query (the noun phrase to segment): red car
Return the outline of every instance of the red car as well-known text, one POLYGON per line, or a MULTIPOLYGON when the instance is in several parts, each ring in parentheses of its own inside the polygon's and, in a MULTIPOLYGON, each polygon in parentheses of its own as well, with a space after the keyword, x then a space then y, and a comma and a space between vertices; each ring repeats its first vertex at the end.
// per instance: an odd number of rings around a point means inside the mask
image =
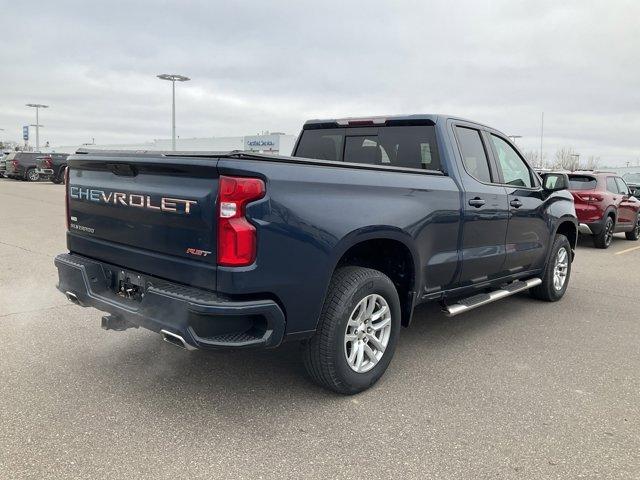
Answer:
POLYGON ((593 235, 594 245, 599 248, 608 248, 611 244, 614 233, 624 232, 628 240, 637 240, 640 236, 640 200, 631 196, 629 188, 623 179, 615 173, 601 172, 574 172, 569 175, 570 191, 574 197, 576 213, 580 224, 580 232, 593 235))

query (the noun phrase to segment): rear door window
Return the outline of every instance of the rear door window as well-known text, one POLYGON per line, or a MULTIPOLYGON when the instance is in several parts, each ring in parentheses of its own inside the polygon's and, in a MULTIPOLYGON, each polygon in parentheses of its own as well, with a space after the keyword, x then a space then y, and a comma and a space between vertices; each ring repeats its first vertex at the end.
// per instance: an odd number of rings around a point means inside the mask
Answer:
POLYGON ((595 178, 590 176, 570 175, 569 178, 569 190, 592 190, 596 188, 597 182, 595 178))
POLYGON ((474 129, 463 127, 456 127, 456 131, 465 169, 470 175, 481 182, 492 183, 492 178, 488 160, 479 131, 474 129))
POLYGON ((607 190, 611 193, 619 193, 617 185, 614 177, 607 177, 606 180, 606 186, 607 190))

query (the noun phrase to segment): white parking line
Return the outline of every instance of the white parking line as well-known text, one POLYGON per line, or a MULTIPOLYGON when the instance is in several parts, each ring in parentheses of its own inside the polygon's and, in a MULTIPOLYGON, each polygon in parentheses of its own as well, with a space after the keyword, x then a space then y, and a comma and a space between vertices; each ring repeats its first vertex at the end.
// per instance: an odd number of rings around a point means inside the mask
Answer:
POLYGON ((633 251, 640 249, 640 246, 636 246, 636 247, 629 248, 615 253, 615 255, 619 255, 633 251))

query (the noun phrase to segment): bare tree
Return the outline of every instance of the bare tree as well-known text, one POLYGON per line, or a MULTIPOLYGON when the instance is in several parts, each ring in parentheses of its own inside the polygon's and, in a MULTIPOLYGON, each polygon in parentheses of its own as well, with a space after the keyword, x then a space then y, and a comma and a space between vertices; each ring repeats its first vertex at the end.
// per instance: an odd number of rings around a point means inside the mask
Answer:
POLYGON ((534 150, 531 150, 524 152, 524 156, 527 162, 534 167, 538 167, 540 166, 539 157, 539 152, 534 150))
POLYGON ((593 155, 588 158, 586 166, 587 171, 588 170, 597 170, 599 165, 600 160, 600 156, 593 156, 593 155))
POLYGON ((539 151, 535 150, 531 150, 524 152, 524 156, 528 163, 535 168, 546 168, 549 166, 546 160, 546 154, 543 153, 542 159, 540 159, 539 151))
POLYGON ((572 147, 562 147, 556 151, 555 156, 555 160, 553 164, 553 168, 565 170, 570 171, 574 171, 580 168, 579 156, 577 155, 572 147))

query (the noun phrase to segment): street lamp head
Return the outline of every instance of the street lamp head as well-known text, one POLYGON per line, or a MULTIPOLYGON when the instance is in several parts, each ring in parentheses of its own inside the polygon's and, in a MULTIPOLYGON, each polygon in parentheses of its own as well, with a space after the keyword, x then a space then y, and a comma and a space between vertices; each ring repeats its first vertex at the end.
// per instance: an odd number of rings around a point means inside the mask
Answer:
POLYGON ((191 78, 182 75, 172 74, 159 74, 161 75, 157 75, 157 78, 164 80, 173 81, 177 81, 182 82, 191 80, 189 79, 191 78))
POLYGON ((48 105, 40 104, 29 103, 25 105, 29 107, 42 108, 49 108, 49 106, 48 105))

